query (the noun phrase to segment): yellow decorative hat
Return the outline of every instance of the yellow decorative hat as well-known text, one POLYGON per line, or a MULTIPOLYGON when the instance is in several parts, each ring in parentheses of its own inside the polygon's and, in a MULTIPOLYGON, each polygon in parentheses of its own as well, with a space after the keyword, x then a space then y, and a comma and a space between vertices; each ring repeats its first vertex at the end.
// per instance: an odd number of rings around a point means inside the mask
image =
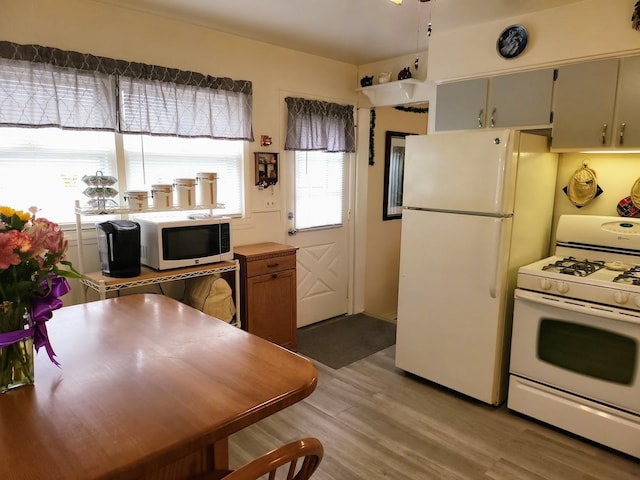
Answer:
POLYGON ((638 178, 632 187, 630 195, 632 202, 635 207, 640 208, 640 178, 638 178))
POLYGON ((594 171, 589 168, 585 162, 582 168, 576 170, 570 179, 567 188, 567 195, 572 204, 573 204, 577 207, 583 207, 595 198, 598 188, 596 175, 594 171))

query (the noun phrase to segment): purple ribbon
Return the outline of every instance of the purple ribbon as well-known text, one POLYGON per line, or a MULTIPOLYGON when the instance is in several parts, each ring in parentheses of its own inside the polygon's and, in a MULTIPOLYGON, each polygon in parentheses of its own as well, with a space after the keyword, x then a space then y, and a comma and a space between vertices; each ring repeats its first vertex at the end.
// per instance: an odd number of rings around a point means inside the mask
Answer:
POLYGON ((0 347, 8 346, 19 341, 33 336, 33 328, 28 328, 30 329, 11 331, 13 332, 0 333, 0 347))
POLYGON ((46 326, 46 322, 53 317, 53 311, 62 307, 63 303, 60 297, 69 292, 71 288, 66 278, 58 276, 54 274, 50 274, 47 278, 42 281, 42 289, 45 293, 35 297, 31 304, 32 316, 34 326, 27 329, 4 333, 0 333, 0 347, 8 346, 16 342, 33 336, 36 352, 39 352, 40 347, 44 346, 50 359, 58 368, 60 364, 55 358, 55 353, 50 343, 46 326))

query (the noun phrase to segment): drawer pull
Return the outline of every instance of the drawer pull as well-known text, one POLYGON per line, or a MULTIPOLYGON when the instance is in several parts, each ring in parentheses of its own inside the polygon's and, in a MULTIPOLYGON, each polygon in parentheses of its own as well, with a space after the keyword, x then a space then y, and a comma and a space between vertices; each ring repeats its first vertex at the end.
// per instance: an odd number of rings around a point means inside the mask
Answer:
POLYGON ((276 279, 278 278, 278 274, 277 273, 273 273, 271 276, 271 278, 276 279))
POLYGON ((274 268, 279 266, 279 263, 275 263, 273 264, 267 264, 267 267, 270 268, 274 268))

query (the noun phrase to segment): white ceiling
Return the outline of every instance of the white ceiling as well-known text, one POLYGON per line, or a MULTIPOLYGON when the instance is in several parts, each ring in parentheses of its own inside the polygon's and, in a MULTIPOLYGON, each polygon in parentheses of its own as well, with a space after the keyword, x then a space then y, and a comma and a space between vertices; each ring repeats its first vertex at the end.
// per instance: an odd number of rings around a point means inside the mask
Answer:
POLYGON ((428 45, 426 30, 434 5, 434 29, 450 29, 556 7, 583 0, 433 0, 425 2, 406 0, 399 7, 388 0, 96 0, 129 9, 148 12, 248 38, 358 65, 384 60, 426 49, 428 45))

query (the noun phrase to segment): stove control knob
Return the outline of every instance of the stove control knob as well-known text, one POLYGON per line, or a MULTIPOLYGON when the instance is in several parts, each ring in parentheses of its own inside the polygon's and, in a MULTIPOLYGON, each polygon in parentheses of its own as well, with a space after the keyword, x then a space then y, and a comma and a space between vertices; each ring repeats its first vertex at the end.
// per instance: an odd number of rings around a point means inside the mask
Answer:
POLYGON ((551 289, 552 285, 551 279, 543 278, 541 279, 540 280, 540 287, 541 289, 546 291, 551 289))
MULTIPOLYGON (((628 303, 627 302, 629 298, 629 294, 625 292, 617 291, 614 294, 615 303, 622 304, 628 303)), ((638 300, 636 298, 636 304, 638 300)))
POLYGON ((557 287, 558 292, 563 294, 568 292, 569 290, 569 284, 565 282, 561 281, 563 282, 558 282, 557 287))

